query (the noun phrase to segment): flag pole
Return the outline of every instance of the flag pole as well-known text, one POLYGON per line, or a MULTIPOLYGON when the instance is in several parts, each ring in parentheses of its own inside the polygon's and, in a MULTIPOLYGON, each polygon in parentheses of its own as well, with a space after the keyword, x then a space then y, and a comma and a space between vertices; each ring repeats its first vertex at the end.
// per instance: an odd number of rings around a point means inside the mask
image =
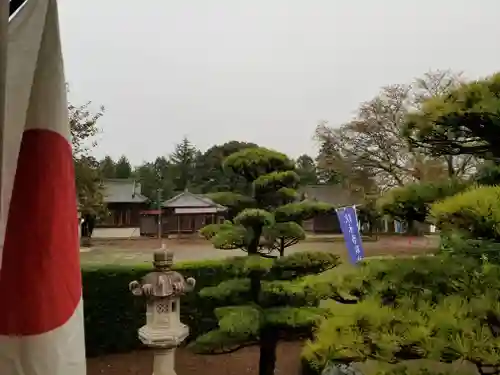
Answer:
MULTIPOLYGON (((10 11, 10 2, 5 0, 0 1, 0 218, 4 217, 2 212, 3 208, 3 143, 5 123, 6 115, 5 117, 6 97, 6 82, 7 60, 8 32, 8 26, 10 11)), ((0 261, 1 259, 1 249, 0 251, 0 261)), ((4 246, 1 243, 0 246, 4 246)))

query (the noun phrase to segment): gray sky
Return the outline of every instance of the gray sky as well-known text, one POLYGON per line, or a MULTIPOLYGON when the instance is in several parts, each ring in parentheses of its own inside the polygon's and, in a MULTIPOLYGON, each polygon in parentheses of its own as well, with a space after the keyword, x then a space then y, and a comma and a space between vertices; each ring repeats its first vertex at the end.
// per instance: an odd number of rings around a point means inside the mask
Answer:
POLYGON ((253 142, 280 150, 294 157, 304 153, 315 154, 316 146, 312 138, 316 124, 322 119, 338 125, 350 118, 360 102, 371 99, 382 85, 408 82, 430 69, 451 69, 464 72, 470 79, 500 71, 499 23, 500 1, 494 0, 230 0, 60 0, 59 7, 67 79, 71 86, 70 99, 75 102, 93 101, 106 107, 106 113, 100 122, 103 132, 100 136, 96 156, 126 154, 134 164, 170 153, 183 136, 188 136, 201 150, 232 139, 253 142))

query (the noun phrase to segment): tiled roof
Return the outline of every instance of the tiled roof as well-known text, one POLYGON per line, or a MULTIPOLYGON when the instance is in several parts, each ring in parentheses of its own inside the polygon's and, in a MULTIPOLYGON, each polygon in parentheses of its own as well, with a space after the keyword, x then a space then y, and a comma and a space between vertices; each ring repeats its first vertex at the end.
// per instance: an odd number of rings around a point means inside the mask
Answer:
POLYGON ((141 194, 141 185, 132 179, 108 179, 103 181, 104 189, 104 199, 103 199, 105 203, 143 203, 149 199, 141 194))
POLYGON ((338 185, 310 185, 304 187, 300 189, 302 193, 305 193, 306 199, 311 199, 323 202, 328 203, 335 206, 344 206, 351 205, 359 203, 355 196, 348 191, 344 188, 338 185))
POLYGON ((194 208, 215 207, 222 211, 226 210, 226 207, 223 206, 216 203, 210 199, 204 196, 192 193, 188 191, 184 191, 176 196, 162 203, 162 207, 169 208, 178 208, 187 207, 194 208))

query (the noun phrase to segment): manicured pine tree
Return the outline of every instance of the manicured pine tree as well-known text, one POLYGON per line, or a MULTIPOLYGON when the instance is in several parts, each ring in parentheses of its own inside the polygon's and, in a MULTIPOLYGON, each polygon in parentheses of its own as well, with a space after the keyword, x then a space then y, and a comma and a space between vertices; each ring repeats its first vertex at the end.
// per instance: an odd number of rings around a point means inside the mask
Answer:
POLYGON ((281 333, 293 328, 311 327, 321 312, 317 307, 313 292, 307 294, 307 276, 303 278, 304 274, 319 272, 337 265, 337 257, 327 253, 317 258, 304 253, 278 259, 268 259, 283 256, 286 248, 304 239, 305 235, 301 222, 319 213, 335 212, 329 204, 312 201, 299 201, 297 190, 300 181, 293 162, 284 154, 264 148, 246 148, 227 157, 224 163, 225 170, 243 177, 252 187, 252 196, 243 196, 232 193, 217 193, 221 201, 233 201, 235 208, 238 200, 245 201, 245 208, 230 221, 206 226, 201 232, 218 249, 241 249, 248 254, 242 278, 224 282, 215 287, 202 289, 201 295, 227 307, 218 308, 215 312, 219 322, 219 328, 198 338, 194 346, 199 352, 228 351, 257 341, 260 347, 259 375, 274 375, 277 344, 281 333), (297 272, 294 268, 294 258, 311 256, 310 266, 297 272), (289 272, 275 272, 285 269, 289 272))

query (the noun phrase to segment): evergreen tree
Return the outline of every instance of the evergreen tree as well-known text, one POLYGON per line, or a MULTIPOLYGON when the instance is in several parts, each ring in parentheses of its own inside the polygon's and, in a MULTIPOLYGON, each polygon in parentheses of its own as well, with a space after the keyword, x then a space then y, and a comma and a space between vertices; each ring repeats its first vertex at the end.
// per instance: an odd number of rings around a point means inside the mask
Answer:
POLYGON ((132 175, 132 167, 128 159, 125 155, 122 155, 116 163, 115 168, 115 177, 117 178, 126 179, 131 177, 132 175))
POLYGON ((214 193, 224 191, 231 191, 244 194, 249 192, 249 185, 245 179, 240 176, 223 169, 223 163, 225 159, 232 154, 246 148, 257 147, 257 144, 235 141, 230 141, 223 144, 213 146, 200 155, 196 163, 196 173, 194 183, 201 193, 214 193))
POLYGON ((252 186, 252 195, 246 198, 252 200, 254 208, 247 208, 238 213, 233 220, 220 224, 209 225, 202 229, 202 234, 213 243, 216 248, 227 249, 241 249, 248 254, 246 265, 248 279, 238 279, 223 283, 216 287, 202 290, 201 295, 239 306, 224 307, 216 310, 219 321, 219 329, 198 338, 196 345, 210 352, 209 348, 226 348, 240 345, 257 340, 260 346, 259 374, 270 375, 274 373, 276 349, 280 328, 291 326, 298 327, 316 318, 317 310, 300 309, 287 305, 288 299, 269 296, 274 287, 283 290, 290 281, 281 281, 275 284, 264 282, 266 277, 274 262, 262 258, 276 258, 275 252, 283 256, 285 248, 294 244, 306 236, 300 222, 318 213, 334 211, 332 207, 327 204, 319 202, 298 201, 296 189, 299 183, 299 177, 295 171, 295 165, 286 155, 264 148, 248 148, 230 155, 225 161, 224 169, 241 176, 252 186))
POLYGON ((114 160, 108 155, 104 159, 100 161, 99 166, 100 171, 103 178, 115 178, 116 176, 116 168, 114 160))
MULTIPOLYGON (((332 313, 317 326, 313 341, 307 343, 303 353, 304 361, 312 371, 307 373, 320 374, 327 365, 346 365, 375 360, 380 363, 396 363, 402 361, 421 359, 433 360, 432 369, 438 367, 436 362, 468 361, 475 366, 479 374, 500 374, 500 306, 498 302, 500 295, 500 266, 484 261, 480 263, 475 259, 459 256, 438 256, 432 257, 421 257, 414 259, 395 259, 373 260, 335 274, 325 280, 332 290, 350 299, 348 304, 339 303, 338 299, 326 302, 322 305, 332 313)), ((403 371, 399 374, 414 373, 403 371)))
POLYGON ((318 177, 316 168, 316 164, 313 158, 308 155, 304 154, 297 158, 296 163, 297 172, 300 178, 301 184, 306 185, 313 185, 318 184, 318 177))
POLYGON ((183 191, 189 188, 194 178, 196 166, 196 161, 199 157, 200 153, 198 149, 191 143, 187 137, 184 137, 181 143, 177 144, 174 151, 170 156, 170 162, 172 165, 174 176, 173 180, 176 191, 183 191))
POLYGON ((168 160, 164 157, 157 157, 154 162, 145 163, 137 168, 134 173, 135 178, 141 183, 142 194, 149 198, 151 203, 152 207, 156 208, 158 205, 158 189, 161 189, 161 197, 162 201, 172 197, 174 190, 172 179, 172 166, 168 160))

